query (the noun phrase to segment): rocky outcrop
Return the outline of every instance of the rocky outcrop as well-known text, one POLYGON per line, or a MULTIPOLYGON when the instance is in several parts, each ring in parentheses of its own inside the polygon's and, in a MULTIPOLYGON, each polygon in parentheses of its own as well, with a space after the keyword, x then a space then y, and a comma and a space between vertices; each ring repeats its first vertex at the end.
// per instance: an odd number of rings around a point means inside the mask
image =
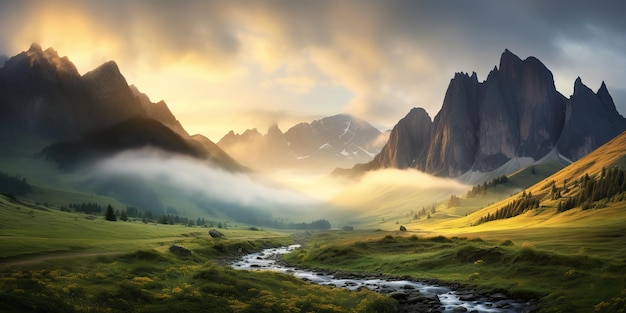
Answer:
MULTIPOLYGON (((558 148, 560 154, 574 161, 600 146, 626 129, 626 121, 617 111, 605 84, 595 93, 581 83, 580 78, 576 81, 574 95, 568 100, 556 90, 551 72, 537 59, 532 57, 522 60, 506 49, 501 57, 500 64, 491 71, 484 82, 479 82, 475 74, 456 73, 449 85, 441 109, 432 122, 423 109, 414 109, 394 127, 384 148, 370 163, 356 165, 351 171, 341 170, 334 172, 354 176, 364 171, 382 168, 415 168, 438 176, 457 177, 470 171, 489 172, 500 168, 515 157, 538 161, 558 148)), ((518 169, 511 165, 509 172, 518 169)))

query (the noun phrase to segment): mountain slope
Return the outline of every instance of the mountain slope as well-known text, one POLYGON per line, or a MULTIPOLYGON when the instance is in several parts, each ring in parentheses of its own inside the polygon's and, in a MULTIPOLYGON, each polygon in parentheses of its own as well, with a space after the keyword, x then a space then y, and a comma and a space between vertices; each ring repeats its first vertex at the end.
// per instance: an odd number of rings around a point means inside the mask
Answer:
POLYGON ((449 223, 461 227, 481 223, 477 228, 512 227, 525 227, 539 223, 547 223, 562 226, 572 218, 581 219, 579 223, 584 223, 584 219, 591 218, 594 213, 611 212, 622 209, 626 206, 626 186, 623 169, 626 165, 626 131, 584 157, 552 175, 540 181, 522 192, 488 206, 467 217, 449 223), (526 201, 536 201, 533 205, 512 213, 512 217, 505 217, 502 210, 512 203, 520 204, 526 201), (608 196, 594 194, 604 190, 609 190, 608 196), (612 177, 614 172, 617 176, 609 182, 602 182, 607 177, 612 177), (565 207, 569 201, 573 202, 570 207, 565 207), (594 182, 594 186, 590 186, 588 182, 594 182), (487 215, 492 218, 486 220, 487 215), (603 208, 609 208, 605 212, 603 208))
POLYGON ((553 159, 559 164, 569 160, 576 161, 626 129, 626 121, 617 111, 605 84, 594 94, 580 79, 576 79, 574 95, 568 100, 556 90, 552 74, 538 59, 532 57, 522 60, 506 49, 501 57, 500 66, 493 69, 484 82, 479 82, 475 74, 456 73, 449 85, 441 109, 432 122, 422 114, 418 121, 412 116, 419 112, 414 109, 393 128, 389 141, 381 153, 369 163, 356 165, 351 171, 336 171, 353 176, 361 175, 364 171, 383 168, 413 168, 429 173, 446 177, 464 177, 463 180, 473 183, 492 179, 489 173, 508 174, 539 161, 553 159), (432 128, 429 138, 422 138, 427 130, 432 128), (414 119, 413 125, 407 128, 407 119, 414 119))
POLYGON ((159 121, 183 137, 188 137, 189 135, 178 120, 176 118, 169 109, 164 101, 153 103, 146 94, 141 92, 136 86, 130 85, 129 87, 134 95, 137 97, 146 113, 147 117, 154 119, 159 121))
POLYGON ((170 129, 156 120, 136 117, 117 123, 105 128, 95 130, 86 134, 81 140, 56 143, 45 148, 42 153, 46 158, 56 163, 63 168, 71 168, 111 156, 124 150, 151 147, 163 150, 168 152, 181 154, 197 158, 205 157, 204 151, 195 147, 170 129))

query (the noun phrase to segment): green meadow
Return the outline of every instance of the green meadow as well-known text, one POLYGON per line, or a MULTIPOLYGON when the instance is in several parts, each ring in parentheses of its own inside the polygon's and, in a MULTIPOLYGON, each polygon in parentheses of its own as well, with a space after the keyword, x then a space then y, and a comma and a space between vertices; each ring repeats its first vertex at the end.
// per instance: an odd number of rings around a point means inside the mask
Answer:
POLYGON ((275 312, 395 312, 397 303, 393 300, 369 291, 352 292, 310 284, 288 275, 270 272, 254 272, 234 270, 222 264, 228 259, 264 248, 286 245, 294 242, 288 233, 262 230, 241 225, 221 230, 226 238, 213 239, 208 234, 208 229, 175 225, 146 224, 139 222, 105 221, 102 216, 95 217, 79 213, 63 212, 55 208, 14 201, 4 196, 0 196, 0 276, 0 300, 3 312, 275 312), (171 244, 177 244, 190 250, 192 255, 178 255, 168 251, 171 244))
MULTIPOLYGON (((455 195, 454 200, 434 201, 450 197, 449 191, 436 189, 436 194, 426 195, 408 187, 387 186, 383 188, 356 189, 345 195, 355 230, 313 232, 301 248, 283 258, 293 265, 326 270, 429 279, 458 284, 486 293, 501 292, 512 298, 536 299, 541 312, 626 312, 626 238, 625 191, 594 201, 588 210, 578 206, 562 212, 558 210, 560 201, 578 196, 582 191, 581 177, 596 179, 612 167, 623 168, 626 164, 623 154, 625 136, 560 171, 560 165, 548 163, 528 168, 508 176, 506 183, 491 186, 478 196, 455 195), (495 211, 531 192, 538 205, 512 217, 476 223, 482 217, 495 211), (414 217, 423 207, 428 208, 428 216, 414 217), (561 188, 555 199, 554 188, 561 188), (408 231, 398 231, 402 225, 408 231)), ((317 286, 279 273, 238 271, 225 266, 226 261, 244 253, 295 243, 296 233, 236 223, 219 214, 206 217, 226 223, 225 238, 210 238, 208 228, 145 223, 138 219, 110 222, 102 216, 61 211, 67 203, 91 202, 123 209, 127 205, 109 197, 71 191, 71 174, 57 184, 33 180, 34 191, 23 198, 0 195, 0 299, 4 312, 396 312, 398 304, 395 300, 370 291, 349 292, 342 289, 317 286), (191 250, 191 255, 179 255, 168 251, 173 243, 191 250)), ((184 197, 175 198, 164 188, 159 192, 182 207, 191 206, 184 197)), ((202 214, 201 209, 187 214, 202 214)))
POLYGON ((580 235, 581 241, 574 245, 578 238, 569 233, 548 230, 541 230, 527 236, 517 231, 519 235, 493 232, 481 237, 436 236, 417 233, 372 231, 359 231, 349 232, 341 231, 318 233, 300 250, 288 255, 285 259, 288 263, 315 268, 321 268, 339 271, 401 276, 461 283, 469 288, 487 292, 504 292, 513 298, 539 299, 540 312, 617 312, 626 305, 626 284, 623 274, 626 270, 624 260, 626 243, 622 232, 614 231, 594 234, 588 231, 580 235))

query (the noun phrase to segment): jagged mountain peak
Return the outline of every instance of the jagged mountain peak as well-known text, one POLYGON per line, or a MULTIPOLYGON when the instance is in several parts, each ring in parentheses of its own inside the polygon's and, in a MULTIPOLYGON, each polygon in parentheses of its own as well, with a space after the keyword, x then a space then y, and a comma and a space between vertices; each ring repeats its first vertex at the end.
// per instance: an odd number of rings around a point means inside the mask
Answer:
POLYGON ((251 136, 262 135, 258 130, 257 128, 251 128, 253 129, 248 129, 244 131, 241 135, 245 137, 246 136, 251 136))
POLYGON ((49 48, 44 51, 39 44, 33 43, 28 50, 6 60, 3 67, 8 75, 14 76, 18 79, 25 79, 18 77, 26 70, 38 72, 35 76, 39 76, 49 81, 57 80, 59 76, 68 77, 72 79, 77 76, 80 76, 74 64, 65 56, 61 58, 53 48, 49 48))
POLYGON ((424 108, 420 107, 413 107, 409 112, 404 118, 414 117, 418 117, 422 116, 428 118, 428 120, 432 120, 431 119, 428 113, 424 108))
POLYGON ((380 142, 381 133, 368 122, 348 114, 339 114, 310 121, 298 123, 284 132, 275 124, 270 126, 264 136, 255 129, 247 130, 241 135, 231 131, 218 142, 219 146, 252 167, 294 167, 301 168, 327 166, 336 166, 346 164, 352 165, 356 162, 370 160, 381 148, 384 142, 380 142))
POLYGON ((426 113, 413 109, 395 125, 387 144, 372 162, 355 166, 349 175, 356 175, 362 171, 388 167, 403 168, 412 167, 435 175, 457 177, 466 173, 509 173, 519 168, 506 165, 516 160, 526 160, 539 161, 548 154, 555 151, 561 156, 575 161, 626 129, 626 121, 617 111, 605 83, 595 94, 577 78, 574 87, 574 95, 568 100, 556 90, 552 73, 540 60, 532 56, 523 60, 507 49, 501 55, 499 68, 495 66, 484 82, 478 82, 475 74, 470 75, 460 72, 455 73, 448 86, 441 109, 435 117, 429 137, 420 137, 427 133, 426 127, 419 129, 418 125, 428 125, 428 119, 424 118, 422 123, 415 123, 412 119, 420 114, 426 117, 426 113))
POLYGON ((591 89, 586 86, 582 81, 581 77, 579 76, 578 76, 575 81, 574 84, 574 94, 576 94, 587 90, 591 91, 591 89))
POLYGON ((43 51, 41 45, 35 42, 33 42, 27 51, 27 53, 41 53, 43 51))
MULTIPOLYGON (((169 110, 164 102, 153 103, 134 86, 130 87, 115 61, 110 61, 81 76, 67 56, 61 57, 52 47, 45 50, 36 42, 26 50, 8 59, 0 69, 0 136, 36 136, 48 142, 67 141, 74 141, 96 130, 110 129, 113 125, 125 125, 129 127, 118 127, 120 138, 131 138, 139 144, 148 143, 152 140, 167 140, 174 137, 186 140, 190 138, 169 110), (164 131, 157 131, 148 136, 134 136, 131 128, 137 126, 141 129, 142 125, 151 130, 168 129, 164 131)), ((202 138, 192 145, 209 159, 228 168, 242 168, 210 140, 202 138)))
POLYGON ((502 71, 508 71, 513 70, 521 66, 522 60, 517 55, 513 54, 510 50, 506 49, 505 50, 502 54, 500 59, 499 68, 502 71))
POLYGON ((279 126, 276 124, 272 124, 268 129, 267 135, 274 134, 278 134, 282 135, 283 134, 282 130, 280 130, 279 126))
POLYGON ((410 110, 408 114, 397 123, 389 134, 389 139, 381 151, 370 164, 371 169, 391 167, 401 168, 414 167, 412 168, 424 169, 424 160, 428 151, 433 130, 433 123, 429 115, 425 109, 420 107, 415 107, 410 110))

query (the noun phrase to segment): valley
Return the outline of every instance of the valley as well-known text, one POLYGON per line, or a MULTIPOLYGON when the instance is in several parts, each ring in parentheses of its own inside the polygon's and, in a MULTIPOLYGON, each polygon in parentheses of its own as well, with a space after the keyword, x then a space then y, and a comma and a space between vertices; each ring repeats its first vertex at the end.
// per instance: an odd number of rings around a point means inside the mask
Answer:
MULTIPOLYGON (((507 48, 482 82, 476 73, 454 72, 437 111, 416 106, 406 94, 383 84, 372 86, 363 77, 348 79, 370 91, 383 89, 386 97, 355 96, 348 109, 319 111, 296 112, 278 105, 237 111, 241 116, 226 115, 224 107, 254 97, 238 86, 236 94, 201 96, 214 111, 194 112, 204 125, 221 124, 221 140, 189 133, 165 101, 154 102, 121 73, 126 59, 105 62, 85 72, 56 50, 34 43, 26 50, 0 60, 0 312, 547 312, 625 312, 626 306, 626 121, 610 93, 622 98, 624 90, 591 80, 600 87, 595 92, 576 77, 569 98, 557 90, 557 77, 536 56, 521 59, 507 48), (391 125, 382 122, 390 112, 399 113, 391 125), (380 107, 366 115, 368 99, 380 107)), ((194 77, 201 91, 220 79, 248 80, 272 66, 258 64, 219 78, 194 77)), ((327 67, 319 67, 313 80, 321 85, 297 93, 326 91, 328 95, 341 94, 327 67)), ((290 79, 268 78, 256 82, 270 95, 290 79)), ((312 65, 284 64, 273 74, 290 75, 312 65)), ((357 68, 349 57, 329 67, 343 69, 341 62, 357 68)), ((173 76, 167 87, 191 83, 173 76)), ((282 97, 280 101, 298 107, 293 97, 282 97)), ((256 34, 239 34, 248 45, 256 34)), ((327 56, 311 56, 309 62, 325 60, 327 56)), ((144 71, 135 68, 127 74, 133 77, 144 71)), ((328 97, 315 98, 324 107, 328 97)), ((182 58, 187 61, 198 57, 192 53, 182 58)), ((364 64, 377 59, 375 52, 364 64)))

